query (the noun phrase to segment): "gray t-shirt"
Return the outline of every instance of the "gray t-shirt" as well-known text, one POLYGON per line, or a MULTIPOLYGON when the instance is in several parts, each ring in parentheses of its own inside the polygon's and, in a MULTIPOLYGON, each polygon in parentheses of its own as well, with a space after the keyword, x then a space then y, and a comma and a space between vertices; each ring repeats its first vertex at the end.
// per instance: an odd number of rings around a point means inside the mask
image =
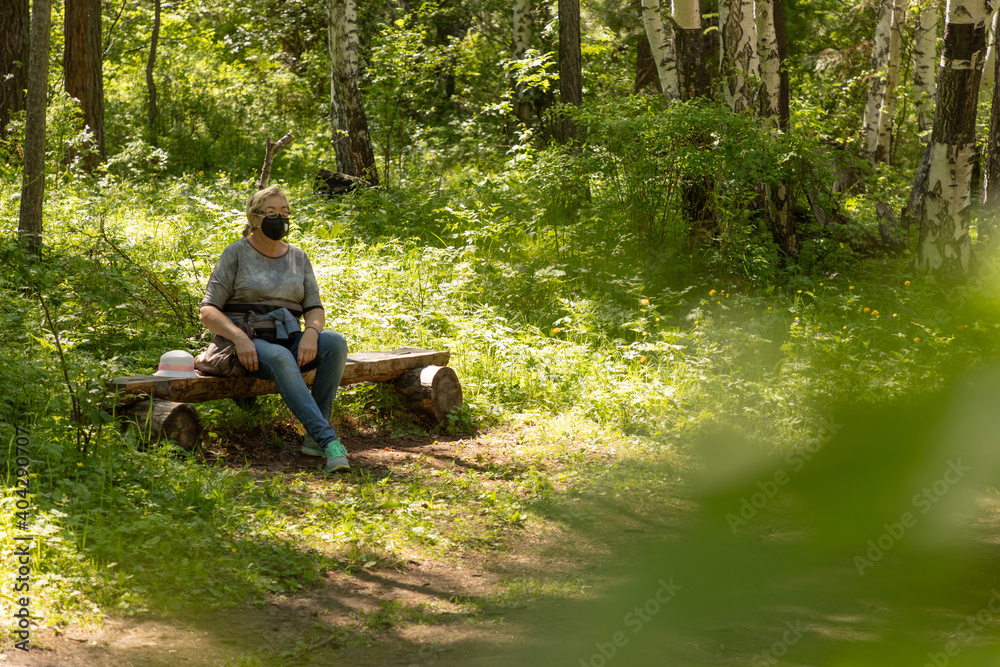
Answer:
POLYGON ((250 304, 279 300, 300 304, 302 313, 322 306, 319 289, 308 257, 302 249, 289 245, 285 255, 275 258, 262 254, 245 238, 226 247, 211 275, 201 305, 210 305, 224 311, 227 304, 250 304))

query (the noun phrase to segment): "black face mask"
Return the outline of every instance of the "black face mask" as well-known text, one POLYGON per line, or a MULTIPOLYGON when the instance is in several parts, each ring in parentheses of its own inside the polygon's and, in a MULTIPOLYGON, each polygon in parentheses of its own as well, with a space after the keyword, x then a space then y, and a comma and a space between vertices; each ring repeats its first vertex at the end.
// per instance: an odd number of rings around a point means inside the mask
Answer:
POLYGON ((260 227, 265 236, 275 241, 281 240, 286 234, 289 228, 289 219, 287 216, 273 215, 272 216, 264 217, 260 227))

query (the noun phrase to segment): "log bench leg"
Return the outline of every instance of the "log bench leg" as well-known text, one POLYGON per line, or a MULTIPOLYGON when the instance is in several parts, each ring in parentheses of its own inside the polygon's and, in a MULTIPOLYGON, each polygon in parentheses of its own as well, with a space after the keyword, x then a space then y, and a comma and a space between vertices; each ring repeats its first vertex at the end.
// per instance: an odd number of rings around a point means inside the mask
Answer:
POLYGON ((166 439, 174 440, 178 446, 187 451, 192 451, 200 444, 203 426, 200 416, 194 408, 187 404, 153 399, 151 404, 151 400, 145 400, 127 407, 123 413, 129 421, 136 425, 149 444, 154 444, 166 439))
POLYGON ((395 387, 405 403, 412 408, 433 414, 439 423, 446 423, 449 410, 461 406, 463 402, 462 388, 456 372, 451 367, 431 365, 423 368, 410 370, 395 381, 395 387))

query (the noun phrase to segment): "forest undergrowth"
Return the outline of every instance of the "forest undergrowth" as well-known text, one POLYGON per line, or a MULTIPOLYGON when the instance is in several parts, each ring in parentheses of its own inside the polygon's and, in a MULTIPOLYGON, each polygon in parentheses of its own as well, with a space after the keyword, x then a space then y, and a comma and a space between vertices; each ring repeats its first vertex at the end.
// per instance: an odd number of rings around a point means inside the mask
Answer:
MULTIPOLYGON (((638 257, 630 238, 602 232, 593 219, 516 229, 511 217, 524 204, 485 178, 467 199, 417 192, 359 192, 328 201, 301 184, 289 183, 295 223, 289 240, 310 253, 327 308, 328 327, 344 332, 354 351, 406 346, 448 349, 464 387, 465 405, 440 429, 420 423, 379 386, 343 390, 333 420, 354 434, 467 436, 534 425, 512 462, 432 471, 413 462, 380 474, 362 470, 332 481, 317 473, 255 475, 230 460, 206 460, 169 446, 146 449, 134 431, 121 429, 104 383, 109 377, 152 372, 162 352, 178 347, 196 353, 209 342, 195 316, 202 289, 221 249, 239 237, 246 186, 221 173, 134 183, 108 177, 67 182, 50 192, 44 258, 32 263, 7 239, 3 248, 0 426, 7 453, 0 530, 6 545, 19 529, 18 500, 28 500, 30 532, 39 536, 33 555, 33 612, 42 627, 94 622, 105 616, 225 608, 314 587, 325 572, 389 566, 416 557, 447 561, 459 553, 502 551, 526 526, 561 520, 589 498, 631 499, 641 513, 658 511, 640 498, 667 478, 687 493, 712 439, 725 432, 767 460, 794 455, 828 439, 844 404, 879 406, 934 395, 965 370, 990 366, 1000 339, 1000 290, 993 258, 983 253, 981 279, 965 287, 941 287, 912 274, 908 259, 855 258, 848 248, 823 270, 766 281, 749 280, 745 274, 664 267, 638 257), (15 485, 15 427, 31 434, 31 491, 19 495, 15 485)), ((209 442, 225 445, 250 429, 268 431, 291 417, 274 397, 249 414, 222 400, 199 405, 209 442)), ((4 221, 16 220, 16 183, 3 182, 4 221)), ((2 588, 4 605, 14 604, 10 587, 2 588)))

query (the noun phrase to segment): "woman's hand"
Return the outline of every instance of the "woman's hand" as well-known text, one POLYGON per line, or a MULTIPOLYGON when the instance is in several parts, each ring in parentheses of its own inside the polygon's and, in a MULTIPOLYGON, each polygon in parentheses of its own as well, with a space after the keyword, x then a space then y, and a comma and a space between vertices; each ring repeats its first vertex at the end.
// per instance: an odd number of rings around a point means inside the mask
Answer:
POLYGON ((255 345, 249 337, 241 332, 240 336, 234 340, 234 344, 239 361, 248 372, 252 372, 258 370, 258 358, 255 345))
POLYGON ((297 362, 300 367, 315 359, 318 349, 318 342, 319 334, 318 330, 312 327, 307 327, 300 337, 298 343, 297 362))

